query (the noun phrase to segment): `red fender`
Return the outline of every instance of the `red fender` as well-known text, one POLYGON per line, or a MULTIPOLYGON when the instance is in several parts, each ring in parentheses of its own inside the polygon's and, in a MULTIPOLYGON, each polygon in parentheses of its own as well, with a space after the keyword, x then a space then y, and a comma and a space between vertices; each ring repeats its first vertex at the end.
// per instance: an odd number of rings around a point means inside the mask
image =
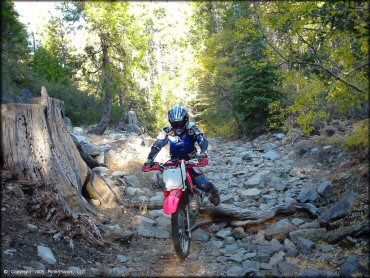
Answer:
POLYGON ((179 206, 183 193, 181 189, 174 189, 176 190, 172 190, 164 202, 163 209, 165 214, 172 214, 177 212, 179 206))

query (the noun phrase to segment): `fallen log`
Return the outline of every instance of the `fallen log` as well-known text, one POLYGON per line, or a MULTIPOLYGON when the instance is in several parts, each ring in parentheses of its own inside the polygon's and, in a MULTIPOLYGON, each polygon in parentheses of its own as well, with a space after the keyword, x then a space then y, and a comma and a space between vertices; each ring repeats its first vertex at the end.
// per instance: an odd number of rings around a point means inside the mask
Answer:
POLYGON ((364 221, 352 227, 348 227, 338 232, 334 232, 328 235, 327 240, 329 243, 333 244, 337 243, 348 236, 357 237, 363 234, 364 233, 369 233, 370 231, 370 224, 369 220, 364 220, 364 221))
POLYGON ((2 130, 1 129, 2 168, 14 174, 15 178, 19 180, 26 180, 33 183, 43 182, 46 191, 51 193, 39 202, 54 204, 45 208, 53 212, 49 218, 61 220, 71 216, 81 215, 85 222, 90 224, 84 234, 99 235, 96 230, 99 223, 94 220, 102 215, 87 202, 87 198, 97 198, 107 208, 113 208, 120 204, 116 196, 105 182, 91 171, 81 157, 68 131, 65 122, 65 113, 63 101, 48 97, 46 89, 42 86, 41 97, 32 98, 26 103, 10 103, 1 105, 2 130), (52 201, 48 201, 49 196, 52 201))
MULTIPOLYGON (((192 230, 193 230, 201 226, 216 222, 224 221, 235 227, 262 223, 274 217, 279 214, 288 213, 293 213, 299 210, 307 211, 313 217, 317 217, 317 209, 313 204, 307 203, 303 204, 294 202, 292 203, 279 205, 263 211, 259 211, 244 209, 234 206, 223 204, 216 207, 212 205, 203 206, 200 208, 200 212, 197 223, 193 224, 192 230)), ((163 206, 163 202, 140 202, 134 203, 124 205, 128 208, 137 208, 142 210, 155 209, 161 209, 163 206)))
POLYGON ((201 208, 201 213, 207 215, 211 216, 212 219, 217 219, 217 221, 225 221, 229 222, 231 226, 235 226, 235 227, 262 223, 274 217, 279 214, 293 213, 299 210, 304 210, 309 212, 312 217, 317 217, 317 208, 313 205, 308 203, 302 204, 294 202, 294 203, 278 205, 271 208, 267 210, 259 211, 244 209, 235 206, 231 206, 221 205, 217 207, 212 206, 208 206, 201 208))

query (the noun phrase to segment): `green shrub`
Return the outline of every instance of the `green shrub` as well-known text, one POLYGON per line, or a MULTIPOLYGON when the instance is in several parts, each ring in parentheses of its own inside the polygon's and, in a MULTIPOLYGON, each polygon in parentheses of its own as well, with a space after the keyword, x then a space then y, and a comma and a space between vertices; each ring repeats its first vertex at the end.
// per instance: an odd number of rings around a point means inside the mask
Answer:
POLYGON ((356 149, 364 149, 369 147, 369 119, 364 119, 366 120, 362 120, 355 123, 353 131, 352 131, 344 145, 345 150, 356 149))
POLYGON ((40 92, 41 86, 45 86, 49 96, 64 101, 66 116, 70 118, 74 126, 75 125, 89 125, 95 123, 99 121, 101 117, 101 113, 103 105, 102 101, 98 100, 94 97, 86 94, 86 93, 79 90, 72 85, 69 85, 42 80, 38 79, 29 87, 36 92, 40 92))
POLYGON ((287 111, 286 109, 282 107, 281 101, 275 101, 271 103, 270 103, 268 107, 268 111, 267 126, 269 130, 286 131, 288 130, 288 126, 285 123, 287 115, 287 111))
POLYGON ((231 116, 227 116, 223 117, 219 116, 215 116, 214 118, 208 118, 207 121, 200 121, 197 123, 201 129, 203 133, 207 136, 221 136, 232 139, 236 139, 240 134, 240 130, 239 129, 238 124, 235 118, 231 116))

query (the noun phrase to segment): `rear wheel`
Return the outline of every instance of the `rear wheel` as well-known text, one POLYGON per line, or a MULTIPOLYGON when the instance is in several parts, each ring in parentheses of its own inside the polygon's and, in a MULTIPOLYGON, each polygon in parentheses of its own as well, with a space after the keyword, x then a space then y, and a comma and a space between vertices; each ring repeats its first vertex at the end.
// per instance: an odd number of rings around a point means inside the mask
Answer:
POLYGON ((179 210, 175 213, 171 215, 171 220, 172 234, 174 245, 175 251, 179 258, 184 259, 189 255, 190 247, 190 243, 189 230, 190 230, 187 224, 186 209, 183 203, 179 206, 179 210))

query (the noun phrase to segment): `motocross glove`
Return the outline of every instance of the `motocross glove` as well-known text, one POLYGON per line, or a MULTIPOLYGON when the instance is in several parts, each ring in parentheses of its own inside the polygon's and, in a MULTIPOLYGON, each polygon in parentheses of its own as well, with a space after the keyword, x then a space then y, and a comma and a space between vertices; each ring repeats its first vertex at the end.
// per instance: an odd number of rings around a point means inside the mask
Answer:
POLYGON ((201 153, 197 155, 198 161, 200 162, 204 160, 207 156, 207 154, 205 153, 201 153))

